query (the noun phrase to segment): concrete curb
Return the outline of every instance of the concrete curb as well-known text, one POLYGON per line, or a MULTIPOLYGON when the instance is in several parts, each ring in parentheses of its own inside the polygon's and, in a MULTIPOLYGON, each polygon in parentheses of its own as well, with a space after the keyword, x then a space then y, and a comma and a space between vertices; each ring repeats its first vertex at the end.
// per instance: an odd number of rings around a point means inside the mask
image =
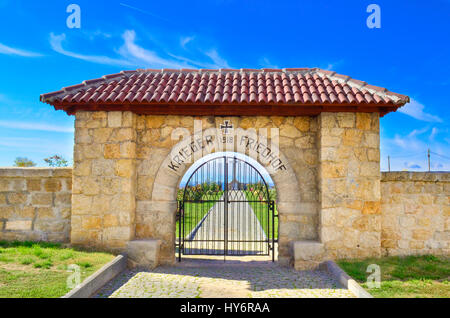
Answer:
POLYGON ((79 285, 60 298, 88 298, 92 296, 101 288, 107 283, 127 268, 127 255, 118 255, 117 257, 87 278, 79 285))
POLYGON ((349 290, 354 294, 355 294, 357 298, 373 298, 373 296, 369 293, 362 287, 353 279, 338 266, 335 262, 331 261, 327 261, 320 264, 319 268, 326 271, 331 274, 334 278, 338 280, 340 284, 341 284, 349 290))

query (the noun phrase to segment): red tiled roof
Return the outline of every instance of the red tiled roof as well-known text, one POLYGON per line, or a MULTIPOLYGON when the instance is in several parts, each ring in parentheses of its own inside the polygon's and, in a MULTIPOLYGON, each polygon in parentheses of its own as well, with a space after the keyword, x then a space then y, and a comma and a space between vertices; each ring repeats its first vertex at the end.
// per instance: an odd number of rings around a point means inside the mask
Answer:
POLYGON ((175 69, 123 71, 117 74, 106 75, 101 78, 85 81, 81 84, 66 87, 59 91, 41 95, 40 100, 73 115, 78 110, 130 110, 138 113, 157 114, 226 115, 242 115, 257 110, 258 114, 267 114, 292 115, 320 113, 322 111, 352 111, 379 112, 383 115, 400 107, 409 101, 409 97, 391 92, 384 88, 373 86, 361 81, 337 73, 316 68, 299 68, 295 69, 229 69, 211 70, 175 69))

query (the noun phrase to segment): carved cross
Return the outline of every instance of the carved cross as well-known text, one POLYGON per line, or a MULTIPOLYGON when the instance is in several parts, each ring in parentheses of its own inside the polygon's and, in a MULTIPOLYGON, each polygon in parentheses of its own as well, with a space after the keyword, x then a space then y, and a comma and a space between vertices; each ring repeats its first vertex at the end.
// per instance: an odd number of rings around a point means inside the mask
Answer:
POLYGON ((220 130, 221 129, 224 135, 229 134, 229 130, 233 129, 233 125, 231 124, 230 126, 230 122, 227 120, 225 120, 223 125, 222 123, 220 126, 220 130))

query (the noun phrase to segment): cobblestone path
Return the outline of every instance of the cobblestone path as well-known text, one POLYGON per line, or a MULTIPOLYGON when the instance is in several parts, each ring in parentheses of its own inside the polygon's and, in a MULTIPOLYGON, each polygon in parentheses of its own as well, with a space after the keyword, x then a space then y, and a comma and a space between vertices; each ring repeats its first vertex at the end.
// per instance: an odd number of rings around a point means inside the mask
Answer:
POLYGON ((101 290, 95 297, 109 297, 126 298, 130 297, 149 298, 173 298, 177 297, 184 298, 232 298, 236 297, 251 298, 267 298, 274 297, 283 298, 292 297, 296 298, 305 297, 311 298, 324 297, 355 297, 351 292, 339 286, 337 282, 325 272, 319 271, 296 271, 291 268, 287 268, 274 265, 260 266, 228 266, 226 264, 221 266, 182 266, 160 267, 152 271, 138 270, 131 270, 125 271, 101 290))

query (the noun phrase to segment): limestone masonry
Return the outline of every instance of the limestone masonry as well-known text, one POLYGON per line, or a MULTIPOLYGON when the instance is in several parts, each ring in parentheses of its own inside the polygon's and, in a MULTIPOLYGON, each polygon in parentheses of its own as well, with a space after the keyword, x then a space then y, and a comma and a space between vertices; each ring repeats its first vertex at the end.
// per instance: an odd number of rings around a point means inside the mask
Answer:
MULTIPOLYGON (((181 180, 191 165, 211 153, 234 152, 252 157, 268 171, 276 189, 276 208, 278 220, 278 238, 273 250, 277 251, 279 263, 305 269, 315 267, 325 259, 379 256, 387 250, 382 245, 382 226, 379 118, 410 102, 410 97, 335 72, 314 68, 266 69, 140 69, 107 75, 42 95, 40 100, 75 117, 75 138, 70 242, 75 245, 118 251, 128 251, 141 266, 175 263, 177 198, 181 180)), ((385 242, 401 250, 406 242, 389 237, 385 242)), ((179 216, 186 218, 182 200, 179 216)), ((446 239, 441 232, 437 239, 446 239)), ((419 244, 417 237, 410 244, 419 244)))
MULTIPOLYGON (((159 240, 159 263, 166 264, 175 262, 175 220, 177 192, 180 180, 193 162, 177 162, 177 169, 169 169, 175 154, 185 147, 182 133, 179 139, 173 138, 177 128, 183 127, 185 136, 194 134, 194 120, 202 120, 202 134, 207 136, 209 128, 218 128, 226 120, 245 133, 262 128, 279 128, 279 135, 268 135, 268 144, 276 137, 279 142, 279 158, 286 169, 268 169, 277 189, 277 207, 279 215, 279 262, 301 268, 307 268, 326 259, 427 253, 448 255, 450 250, 450 173, 418 173, 402 172, 380 173, 379 160, 379 115, 375 113, 322 113, 317 116, 278 117, 270 116, 208 117, 140 115, 130 112, 77 111, 76 115, 74 161, 73 171, 69 168, 0 168, 0 240, 37 240, 71 242, 71 244, 123 252, 131 240, 159 240)), ((214 152, 224 149, 210 149, 214 152)))
POLYGON ((382 173, 381 192, 381 215, 382 219, 381 244, 383 254, 388 255, 431 254, 450 255, 450 173, 390 172, 392 173, 382 173))
MULTIPOLYGON (((221 69, 213 70, 175 69, 125 71, 82 82, 42 96, 40 100, 75 117, 74 167, 70 169, 0 169, 0 239, 19 239, 61 241, 84 247, 128 253, 133 264, 150 267, 175 263, 177 209, 180 220, 192 218, 184 209, 184 199, 179 205, 177 199, 182 179, 193 163, 213 153, 233 152, 251 157, 266 169, 275 186, 278 223, 278 241, 264 241, 278 256, 279 263, 301 269, 312 269, 327 259, 359 258, 422 253, 449 254, 449 173, 380 173, 380 117, 395 111, 410 101, 409 97, 335 72, 313 68, 287 69, 221 69)), ((267 204, 268 217, 274 205, 260 199, 260 204, 267 204)), ((227 247, 216 253, 227 254, 227 247)))
POLYGON ((72 168, 0 168, 0 240, 26 240, 60 242, 69 242, 71 215, 72 168))

